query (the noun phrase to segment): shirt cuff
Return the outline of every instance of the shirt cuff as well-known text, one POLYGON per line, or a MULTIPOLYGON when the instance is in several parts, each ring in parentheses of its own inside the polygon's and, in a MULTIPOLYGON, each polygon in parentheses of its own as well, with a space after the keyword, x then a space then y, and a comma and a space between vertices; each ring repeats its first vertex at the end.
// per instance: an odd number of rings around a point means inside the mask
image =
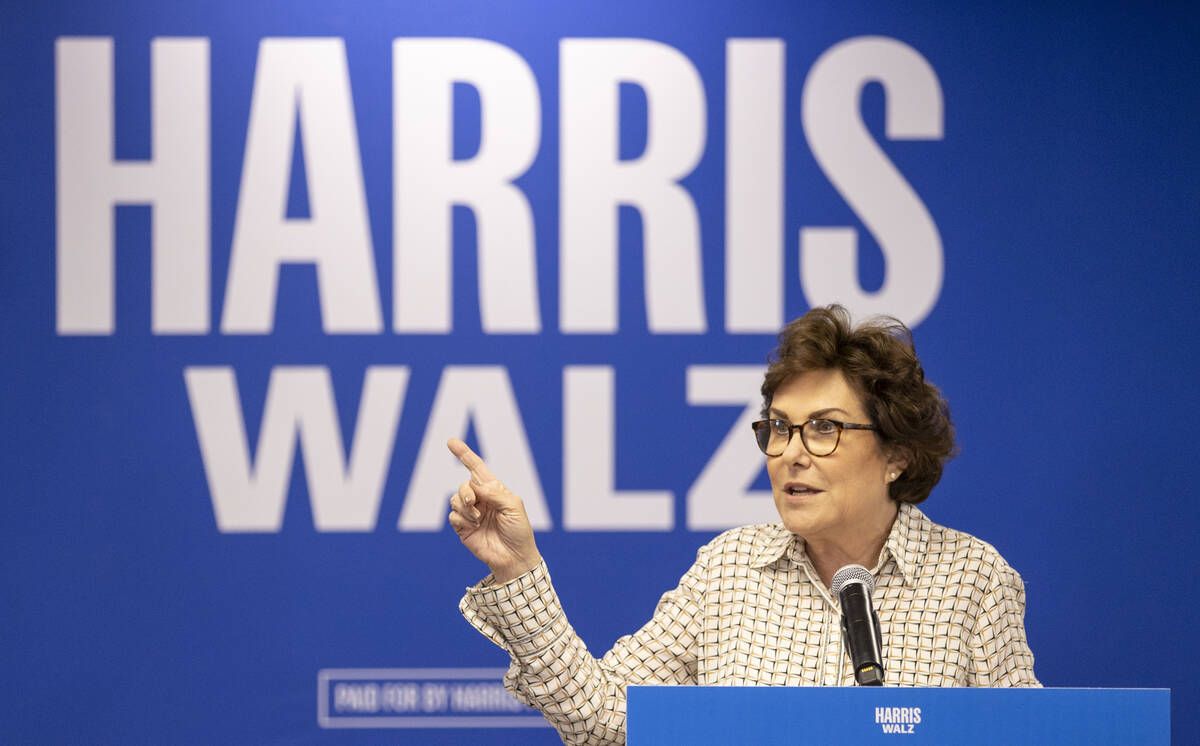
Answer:
POLYGON ((467 621, 495 643, 519 658, 534 655, 548 647, 566 631, 567 623, 551 581, 547 566, 543 561, 526 573, 504 583, 497 583, 491 574, 474 587, 468 588, 460 604, 460 609, 467 621))

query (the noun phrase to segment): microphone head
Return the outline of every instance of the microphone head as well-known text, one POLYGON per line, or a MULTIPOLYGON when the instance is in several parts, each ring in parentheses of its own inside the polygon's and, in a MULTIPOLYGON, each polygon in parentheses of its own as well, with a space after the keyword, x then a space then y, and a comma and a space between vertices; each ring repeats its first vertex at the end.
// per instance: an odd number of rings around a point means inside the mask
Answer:
POLYGON ((849 564, 839 569, 835 574, 832 580, 831 589, 832 595, 836 598, 840 597, 841 592, 850 582, 861 582, 865 586, 868 598, 873 592, 875 583, 874 578, 868 569, 858 564, 849 564))

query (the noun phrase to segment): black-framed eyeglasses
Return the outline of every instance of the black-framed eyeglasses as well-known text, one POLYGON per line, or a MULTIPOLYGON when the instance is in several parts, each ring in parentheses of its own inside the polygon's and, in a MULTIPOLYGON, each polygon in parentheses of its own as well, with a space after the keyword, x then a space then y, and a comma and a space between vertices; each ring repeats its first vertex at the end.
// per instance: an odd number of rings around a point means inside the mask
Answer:
POLYGON ((752 425, 760 451, 769 456, 781 456, 789 445, 794 432, 799 431, 803 445, 810 454, 818 457, 830 455, 835 451, 840 441, 841 432, 845 429, 878 431, 877 426, 843 422, 825 418, 809 419, 801 424, 793 424, 784 420, 775 419, 754 421, 752 425))

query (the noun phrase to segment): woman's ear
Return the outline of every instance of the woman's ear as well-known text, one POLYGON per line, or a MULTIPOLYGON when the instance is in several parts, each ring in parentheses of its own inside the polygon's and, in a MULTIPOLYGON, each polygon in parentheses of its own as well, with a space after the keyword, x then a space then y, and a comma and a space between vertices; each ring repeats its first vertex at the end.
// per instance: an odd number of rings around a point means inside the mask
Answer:
POLYGON ((911 459, 911 453, 907 448, 899 447, 893 447, 888 454, 887 469, 887 481, 890 483, 896 481, 908 466, 911 459))

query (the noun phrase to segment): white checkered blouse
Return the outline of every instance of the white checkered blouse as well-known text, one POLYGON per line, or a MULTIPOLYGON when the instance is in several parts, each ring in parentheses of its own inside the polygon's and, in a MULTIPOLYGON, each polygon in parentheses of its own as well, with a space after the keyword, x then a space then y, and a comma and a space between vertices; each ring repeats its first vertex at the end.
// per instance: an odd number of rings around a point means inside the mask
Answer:
MULTIPOLYGON (((663 595, 652 619, 633 635, 622 637, 601 660, 594 659, 566 619, 544 563, 524 575, 500 585, 490 576, 466 593, 459 607, 468 621, 513 657, 504 684, 518 699, 542 711, 567 743, 592 744, 624 743, 626 684, 773 685, 853 685, 853 673, 842 645, 839 608, 808 559, 803 541, 778 523, 744 527, 724 532, 698 551, 697 559, 675 589, 663 595)), ((1025 595, 1022 580, 992 546, 969 535, 933 523, 917 507, 903 503, 876 566, 874 599, 880 619, 887 684, 903 686, 1038 686, 1024 628, 1025 595)))

